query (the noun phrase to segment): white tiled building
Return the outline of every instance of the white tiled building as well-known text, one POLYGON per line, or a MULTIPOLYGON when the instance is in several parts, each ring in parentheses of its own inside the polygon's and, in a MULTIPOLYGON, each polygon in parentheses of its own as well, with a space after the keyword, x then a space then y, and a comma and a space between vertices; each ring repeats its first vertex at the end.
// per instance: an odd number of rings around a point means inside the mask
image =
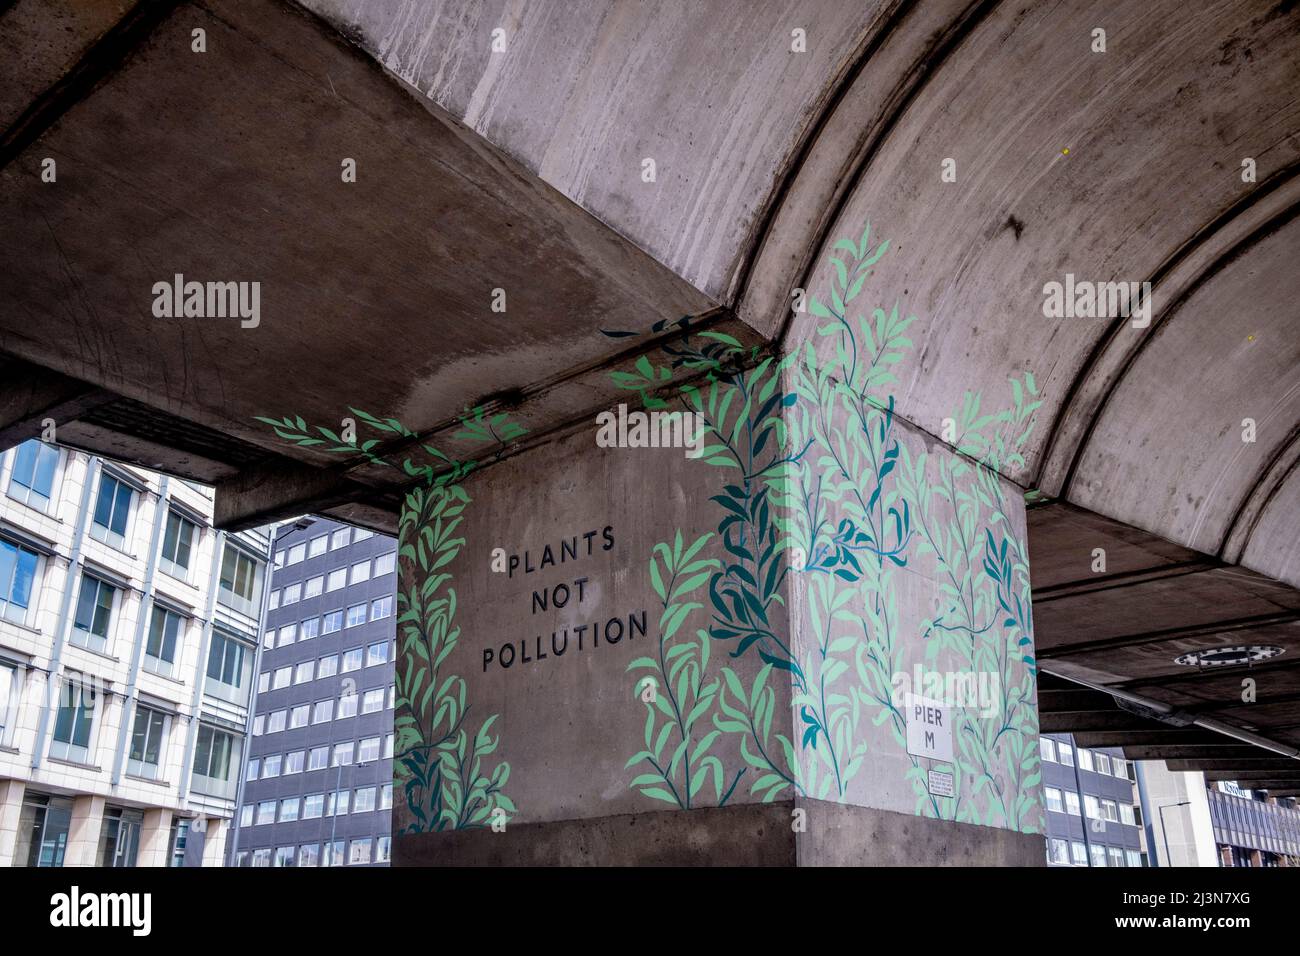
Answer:
POLYGON ((269 536, 261 530, 230 535, 211 528, 211 489, 31 440, 0 455, 0 865, 221 865, 229 822, 232 818, 256 664, 269 536))

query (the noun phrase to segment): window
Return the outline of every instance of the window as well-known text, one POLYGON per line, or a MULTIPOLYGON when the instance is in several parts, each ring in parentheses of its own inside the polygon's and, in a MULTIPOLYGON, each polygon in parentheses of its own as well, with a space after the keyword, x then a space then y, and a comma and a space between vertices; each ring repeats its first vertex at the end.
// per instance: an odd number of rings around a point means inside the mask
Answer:
POLYGON ((0 617, 25 625, 28 616, 39 559, 37 553, 0 537, 0 617))
POLYGON ((1069 766, 1074 766, 1074 760, 1072 745, 1060 740, 1058 744, 1059 761, 1062 765, 1069 766))
POLYGON ((295 665, 293 684, 300 684, 309 682, 313 679, 315 660, 308 660, 295 665))
POLYGON ((291 752, 285 755, 285 759, 283 771, 283 775, 289 775, 301 773, 304 767, 305 752, 301 750, 291 752))
POLYGON ((271 824, 275 822, 276 807, 276 801, 264 801, 257 804, 257 814, 256 825, 262 825, 271 824))
POLYGON ((390 861, 391 857, 391 836, 383 836, 376 839, 375 863, 386 863, 390 861))
POLYGON ((385 735, 384 739, 383 756, 386 759, 390 759, 393 757, 394 747, 394 733, 390 733, 385 735))
POLYGON ((355 745, 353 742, 347 742, 334 745, 331 766, 336 767, 353 764, 353 760, 355 745))
POLYGON ((362 704, 362 713, 365 714, 375 713, 383 710, 385 693, 385 689, 380 688, 369 690, 364 693, 362 704))
POLYGON ((380 555, 375 558, 374 569, 373 575, 376 577, 393 572, 395 567, 395 552, 390 552, 380 555))
POLYGON ((311 707, 309 704, 301 704, 293 707, 290 713, 289 725, 289 729, 297 729, 308 725, 311 707))
POLYGON ((320 848, 319 844, 301 845, 298 850, 297 867, 318 867, 320 858, 320 848))
POLYGON ((331 536, 330 545, 331 551, 345 546, 349 543, 350 532, 351 528, 341 528, 334 531, 331 536))
POLYGON ((342 656, 342 662, 341 671, 344 673, 355 671, 362 667, 363 651, 361 647, 356 647, 345 651, 342 656))
POLYGON ((1125 851, 1126 861, 1127 867, 1140 867, 1143 865, 1140 853, 1135 850, 1129 849, 1125 851))
POLYGON ((332 633, 341 629, 343 625, 343 610, 337 610, 335 611, 327 612, 324 616, 322 629, 321 633, 326 634, 332 633))
POLYGON ((239 821, 239 828, 246 828, 253 825, 254 813, 255 807, 249 803, 241 807, 239 821))
POLYGON ((177 646, 183 634, 183 620, 179 615, 164 608, 155 603, 152 609, 151 623, 144 662, 145 669, 163 675, 171 675, 176 657, 177 646))
POLYGON ((1104 799, 1101 802, 1101 810, 1102 818, 1109 822, 1119 822, 1118 808, 1116 802, 1112 800, 1104 799))
POLYGON ((328 574, 326 586, 326 591, 331 592, 343 588, 346 584, 347 568, 341 568, 332 571, 328 574))
POLYGON ((312 724, 328 722, 333 718, 333 701, 331 698, 315 702, 312 718, 312 724))
POLYGON ((263 633, 262 647, 268 650, 273 648, 274 646, 276 634, 276 630, 272 628, 266 628, 263 633))
POLYGON ((256 868, 271 868, 271 858, 272 850, 269 848, 262 848, 253 851, 251 867, 256 868))
POLYGON ((324 577, 319 575, 308 579, 304 584, 303 593, 303 599, 315 597, 320 595, 323 590, 324 577))
POLYGON ((1082 842, 1072 841, 1071 846, 1071 852, 1073 865, 1086 866, 1088 862, 1088 858, 1086 848, 1082 842))
POLYGON ((1123 779, 1131 779, 1129 774, 1128 763, 1124 757, 1114 756, 1111 758, 1113 766, 1113 773, 1115 777, 1123 779))
POLYGON ((313 558, 325 553, 328 545, 328 535, 326 534, 311 539, 308 545, 307 558, 313 558))
POLYGON ((301 642, 313 639, 318 636, 320 628, 320 618, 313 618, 301 622, 298 640, 301 642))
POLYGON ((356 716, 358 699, 357 694, 350 694, 340 697, 336 714, 336 719, 343 719, 356 716))
POLYGON ((260 736, 264 733, 265 727, 265 715, 255 715, 253 722, 253 728, 252 732, 253 736, 260 736))
POLYGON ((371 844, 372 842, 370 838, 363 838, 351 840, 348 860, 349 864, 368 864, 371 859, 371 844))
POLYGON ((388 688, 388 701, 387 705, 388 709, 394 709, 395 705, 395 685, 388 688))
POLYGON ((327 816, 346 815, 348 812, 350 792, 346 790, 339 790, 328 794, 325 813, 327 816))
POLYGON ((1119 807, 1120 818, 1122 823, 1132 825, 1136 823, 1133 806, 1128 804, 1121 804, 1119 807))
POLYGON ((373 535, 373 532, 362 528, 357 528, 355 531, 354 544, 367 539, 373 535))
POLYGON ((247 780, 253 781, 258 779, 260 767, 260 758, 253 758, 248 761, 247 770, 247 780))
POLYGON ((266 755, 263 761, 263 767, 261 779, 270 779, 280 776, 283 760, 283 756, 279 754, 266 755))
POLYGON ((307 769, 310 771, 327 768, 328 762, 328 754, 329 750, 328 746, 320 746, 311 749, 308 756, 308 764, 307 769))
POLYGON ((270 684, 270 671, 264 671, 259 675, 258 690, 259 693, 265 693, 269 690, 270 684))
POLYGON ((1047 809, 1051 811, 1059 812, 1063 812, 1062 792, 1057 788, 1045 787, 1045 794, 1047 809))
POLYGON ((229 607, 253 617, 257 616, 256 590, 260 576, 258 562, 228 542, 224 551, 219 584, 219 599, 229 607))
POLYGON ((324 806, 324 794, 312 794, 303 798, 302 819, 316 819, 322 817, 324 806))
POLYGON ((289 847, 280 847, 276 849, 273 867, 278 868, 291 868, 294 866, 295 854, 295 848, 291 846, 289 847))
POLYGON ((22 684, 22 672, 12 665, 0 663, 0 746, 8 746, 16 721, 22 684))
POLYGON ((131 486, 107 472, 101 472, 98 495, 90 531, 92 538, 124 550, 133 493, 131 486))
POLYGON ((167 716, 160 711, 137 704, 128 759, 128 773, 151 779, 157 779, 167 731, 167 716))
POLYGON ((279 815, 279 822, 294 822, 298 820, 300 811, 301 801, 299 797, 292 797, 281 800, 279 815))
POLYGON ((83 572, 74 621, 72 642, 102 652, 106 648, 117 588, 83 572))
POLYGON ((197 737, 193 785, 195 790, 215 796, 227 798, 232 797, 237 783, 230 771, 232 766, 237 767, 239 762, 239 742, 233 735, 206 725, 201 725, 197 737))
POLYGON ((268 610, 274 610, 278 608, 280 603, 280 593, 279 589, 274 589, 269 592, 268 597, 268 610))
POLYGON ((1066 841, 1062 839, 1053 838, 1049 840, 1049 862, 1056 864, 1070 864, 1069 848, 1066 841))
POLYGON ((1107 754, 1101 753, 1097 753, 1095 756, 1097 773, 1113 775, 1111 760, 1107 754))
POLYGON ((366 560, 352 565, 350 577, 350 584, 356 584, 369 580, 370 574, 370 561, 366 560))
POLYGON ((380 809, 383 810, 391 809, 392 805, 392 795, 393 785, 390 783, 382 786, 380 790, 380 809))
POLYGON ((367 607, 365 603, 347 607, 346 627, 352 627, 357 626, 366 622, 366 611, 367 607))
POLYGON ((1077 752, 1078 765, 1080 769, 1090 771, 1094 770, 1092 755, 1091 751, 1084 748, 1079 748, 1077 752))
POLYGON ((270 714, 267 723, 266 733, 276 733, 284 730, 287 716, 286 710, 279 710, 270 714))
POLYGON ((286 566, 295 564, 304 560, 305 554, 305 544, 299 543, 290 547, 286 561, 286 566))
POLYGON ((336 654, 330 656, 321 658, 318 662, 317 675, 317 680, 333 676, 337 673, 338 667, 338 658, 336 654))
POLYGON ((392 614, 393 602, 392 596, 385 596, 371 602, 371 607, 370 616, 371 620, 376 620, 388 617, 392 614))
POLYGON ((388 641, 370 644, 367 649, 366 666, 372 666, 387 663, 388 641))
POLYGON ((92 732, 96 709, 97 695, 93 687, 76 679, 67 679, 60 688, 55 728, 50 750, 51 755, 58 758, 89 764, 92 732))
POLYGON ((292 678, 292 667, 287 666, 276 669, 273 674, 271 689, 276 690, 282 689, 289 686, 292 678))
POLYGON ((1123 851, 1117 847, 1107 847, 1108 865, 1114 867, 1124 867, 1123 851))
POLYGON ((1099 802, 1097 797, 1090 795, 1084 795, 1084 804, 1085 816, 1089 819, 1102 819, 1099 802))
POLYGON ((1052 762, 1056 762, 1056 753, 1055 742, 1049 738, 1045 737, 1040 737, 1040 756, 1043 761, 1052 762))
POLYGON ((253 662, 253 656, 249 647, 240 641, 213 630, 211 640, 207 670, 208 681, 205 689, 207 693, 240 705, 247 701, 247 693, 243 689, 247 685, 253 662))
POLYGON ((1092 866, 1097 867, 1106 867, 1106 857, 1105 848, 1094 843, 1090 848, 1092 866))
POLYGON ((57 448, 34 439, 21 443, 17 449, 8 492, 10 496, 40 511, 48 511, 53 491, 54 477, 59 455, 57 448))
POLYGON ((376 807, 376 791, 374 787, 360 788, 355 791, 352 808, 353 813, 373 812, 376 807))
POLYGON ((1065 798, 1066 812, 1071 815, 1080 816, 1080 803, 1078 793, 1071 791, 1066 791, 1064 794, 1065 798))
POLYGON ((169 510, 164 531, 162 555, 162 566, 165 571, 182 580, 186 579, 190 567, 194 540, 197 525, 173 510, 169 510))
POLYGON ((343 864, 344 858, 344 841, 332 841, 324 845, 323 866, 339 866, 343 864))
POLYGON ((297 624, 290 624, 279 628, 277 635, 276 647, 285 647, 293 644, 297 635, 297 624))
POLYGON ((359 742, 357 754, 357 761, 360 763, 367 763, 378 759, 380 752, 380 738, 376 736, 363 739, 359 742))
POLYGON ((281 605, 286 606, 299 601, 301 596, 301 583, 295 583, 284 587, 281 600, 281 605))

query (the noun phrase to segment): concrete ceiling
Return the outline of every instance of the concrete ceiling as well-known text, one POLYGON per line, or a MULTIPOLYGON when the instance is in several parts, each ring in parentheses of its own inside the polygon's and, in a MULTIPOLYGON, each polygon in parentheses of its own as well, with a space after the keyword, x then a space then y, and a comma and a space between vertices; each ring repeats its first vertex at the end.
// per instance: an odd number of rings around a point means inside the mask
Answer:
POLYGON ((1300 585, 1300 271, 1295 266, 1300 239, 1300 9, 1291 2, 1008 3, 803 0, 570 4, 559 0, 425 4, 414 0, 122 3, 19 0, 0 7, 0 221, 9 261, 0 276, 0 437, 10 444, 58 418, 61 441, 218 484, 218 518, 230 528, 313 510, 391 530, 401 481, 382 469, 284 445, 255 415, 337 423, 350 406, 393 417, 453 453, 456 415, 470 405, 510 409, 530 430, 519 448, 575 426, 615 399, 607 376, 656 344, 601 335, 694 314, 754 344, 806 335, 789 310, 791 289, 823 287, 830 246, 868 221, 893 250, 873 271, 872 293, 917 315, 915 358, 901 368, 898 413, 935 435, 969 389, 999 399, 1010 375, 1033 371, 1044 400, 1025 466, 1006 475, 1060 506, 1031 533, 1043 652, 1080 664, 1088 641, 1111 650, 1089 673, 1121 683, 1154 678, 1174 644, 1121 655, 1118 641, 1160 630, 1121 619, 1071 632, 1089 597, 1081 575, 1050 578, 1119 527, 1145 535, 1111 570, 1140 576, 1144 594, 1175 618, 1193 580, 1203 624, 1232 608, 1246 618, 1297 607, 1285 585, 1300 585), (262 323, 157 321, 150 313, 153 283, 177 274, 263 283, 262 323), (1065 275, 1153 283, 1153 322, 1044 318, 1042 286, 1065 275), (1168 562, 1206 564, 1175 587, 1165 576, 1168 562), (57 185, 40 181, 44 158, 58 161, 57 185), (341 182, 342 159, 357 159, 357 183, 341 182), (195 28, 207 31, 207 53, 190 50, 195 28), (956 160, 957 183, 940 179, 946 158, 956 160), (1241 181, 1244 158, 1255 160, 1257 182, 1241 181), (506 290, 507 312, 491 310, 494 289, 506 290), (1085 512, 1114 526, 1071 526, 1085 512), (1095 28, 1106 30, 1106 53, 1091 50, 1095 28), (1256 441, 1240 439, 1245 418, 1255 421, 1256 441))

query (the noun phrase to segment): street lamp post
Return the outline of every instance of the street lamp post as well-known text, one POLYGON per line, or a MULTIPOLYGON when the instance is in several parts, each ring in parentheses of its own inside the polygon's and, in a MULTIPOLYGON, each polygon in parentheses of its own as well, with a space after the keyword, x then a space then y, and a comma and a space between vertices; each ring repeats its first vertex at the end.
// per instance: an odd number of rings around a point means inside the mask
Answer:
POLYGON ((1166 822, 1164 816, 1164 811, 1171 807, 1189 806, 1192 801, 1184 801, 1179 803, 1162 805, 1157 809, 1161 820, 1162 834, 1166 852, 1166 866, 1172 866, 1172 860, 1169 845, 1166 822))

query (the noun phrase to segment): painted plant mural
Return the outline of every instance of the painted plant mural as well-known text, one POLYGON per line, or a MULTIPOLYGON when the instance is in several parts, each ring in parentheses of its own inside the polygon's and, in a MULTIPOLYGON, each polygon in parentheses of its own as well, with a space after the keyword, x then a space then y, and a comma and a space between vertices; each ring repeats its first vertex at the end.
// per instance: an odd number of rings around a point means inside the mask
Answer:
MULTIPOLYGON (((360 425, 378 436, 361 442, 324 426, 309 426, 302 418, 262 419, 280 438, 298 445, 369 460, 373 464, 399 468, 414 482, 407 493, 399 522, 399 559, 419 572, 400 576, 397 594, 398 663, 396 669, 394 775, 412 818, 406 833, 486 828, 497 810, 508 818, 517 808, 505 791, 511 773, 508 762, 492 759, 500 740, 491 732, 498 715, 479 716, 467 698, 466 680, 452 671, 448 661, 458 645, 460 630, 456 623, 457 597, 450 568, 466 542, 456 534, 471 500, 462 483, 480 462, 453 459, 425 443, 394 418, 382 419, 356 409, 348 409, 360 425), (419 460, 406 456, 398 466, 376 451, 394 440, 412 444, 429 457, 419 460)), ((480 407, 464 414, 456 439, 470 441, 497 453, 525 430, 503 414, 487 416, 480 407)))
POLYGON ((765 802, 794 794, 846 802, 873 753, 906 754, 906 727, 897 680, 917 664, 951 674, 990 676, 978 706, 957 709, 953 764, 930 768, 953 774, 953 797, 931 796, 926 769, 915 757, 906 773, 919 814, 1035 832, 1042 831, 1029 574, 1024 538, 1013 528, 1000 467, 1019 467, 1039 401, 1033 376, 1010 380, 1010 407, 985 412, 980 394, 969 393, 950 421, 949 450, 932 456, 920 435, 894 416, 895 370, 913 346, 906 332, 916 317, 859 305, 871 268, 888 250, 888 241, 871 248, 869 226, 858 240, 842 239, 835 244, 829 301, 811 298, 817 340, 780 359, 755 353, 723 333, 693 328, 690 318, 650 330, 676 332, 659 367, 644 359, 635 373, 616 374, 617 385, 663 406, 651 393, 681 367, 704 370, 706 383, 684 386, 676 398, 682 409, 703 414, 709 436, 702 457, 719 471, 716 532, 689 543, 677 538, 654 547, 648 574, 662 605, 658 654, 637 658, 629 667, 647 711, 643 747, 628 760, 632 786, 651 799, 690 809, 703 794, 723 805, 740 789, 765 802), (899 613, 900 575, 914 571, 937 582, 938 612, 918 624, 899 613), (797 735, 772 727, 781 682, 788 684, 797 735), (714 751, 723 735, 738 735, 744 766, 726 767, 714 751), (763 665, 748 683, 729 662, 756 655, 763 665), (645 695, 646 678, 662 692, 645 695))

